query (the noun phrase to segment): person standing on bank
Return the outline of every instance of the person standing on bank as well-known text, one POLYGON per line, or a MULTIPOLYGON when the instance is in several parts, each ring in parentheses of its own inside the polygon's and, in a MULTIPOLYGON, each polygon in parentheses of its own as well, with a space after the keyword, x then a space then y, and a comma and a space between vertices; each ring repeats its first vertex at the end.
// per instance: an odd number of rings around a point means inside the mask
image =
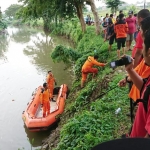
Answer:
POLYGON ((114 23, 112 19, 113 19, 113 14, 111 14, 109 20, 108 30, 106 31, 108 31, 107 36, 108 41, 109 39, 109 48, 108 46, 109 53, 111 50, 113 42, 114 44, 114 39, 116 42, 116 35, 114 31, 114 23))
MULTIPOLYGON (((139 31, 136 39, 136 43, 132 51, 132 58, 134 58, 134 68, 136 68, 136 67, 141 61, 143 57, 142 55, 143 45, 143 41, 141 33, 141 31, 139 31)), ((141 21, 145 19, 144 18, 148 17, 149 15, 150 17, 150 13, 148 9, 143 9, 139 11, 137 15, 137 21, 139 28, 141 25, 141 21)))
POLYGON ((128 31, 126 41, 126 46, 128 51, 131 51, 131 45, 134 38, 134 34, 136 30, 135 28, 136 26, 136 19, 133 15, 133 11, 129 11, 128 15, 130 16, 128 17, 127 17, 125 21, 127 22, 128 26, 128 31))
POLYGON ((106 65, 105 63, 101 63, 97 61, 98 57, 97 55, 94 55, 94 57, 90 56, 88 58, 82 67, 82 71, 81 69, 82 74, 81 87, 82 89, 84 86, 84 84, 87 78, 87 76, 89 73, 93 73, 93 77, 98 73, 98 69, 97 68, 93 68, 94 65, 98 66, 102 66, 102 67, 106 65))
POLYGON ((117 44, 117 54, 119 59, 120 57, 120 50, 122 46, 123 54, 125 54, 125 44, 128 30, 128 26, 126 22, 124 20, 124 14, 120 14, 117 22, 114 27, 114 30, 116 34, 117 44))
POLYGON ((52 73, 52 71, 48 71, 48 75, 47 76, 46 81, 48 85, 48 88, 50 93, 50 97, 49 97, 51 101, 56 102, 53 98, 53 94, 54 84, 57 85, 56 81, 52 73))
POLYGON ((43 83, 43 89, 42 87, 40 96, 41 104, 42 108, 43 106, 43 117, 46 117, 49 113, 50 115, 50 107, 49 96, 49 92, 48 88, 47 83, 43 83))

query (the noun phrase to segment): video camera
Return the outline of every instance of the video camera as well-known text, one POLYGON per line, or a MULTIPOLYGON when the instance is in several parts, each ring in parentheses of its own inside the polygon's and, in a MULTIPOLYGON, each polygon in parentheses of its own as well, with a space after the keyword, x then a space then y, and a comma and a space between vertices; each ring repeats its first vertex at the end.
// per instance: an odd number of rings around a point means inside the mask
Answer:
POLYGON ((132 61, 131 57, 127 55, 118 60, 111 62, 110 65, 111 68, 116 68, 117 66, 121 66, 130 64, 132 61))

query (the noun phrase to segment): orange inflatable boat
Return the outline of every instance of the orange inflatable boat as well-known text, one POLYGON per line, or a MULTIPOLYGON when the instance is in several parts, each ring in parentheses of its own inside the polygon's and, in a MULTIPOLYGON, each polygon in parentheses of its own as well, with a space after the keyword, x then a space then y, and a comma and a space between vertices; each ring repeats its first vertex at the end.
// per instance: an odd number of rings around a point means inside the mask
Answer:
POLYGON ((50 102, 50 114, 45 117, 42 116, 42 110, 40 100, 40 95, 42 86, 40 86, 38 87, 33 95, 31 102, 26 105, 28 105, 26 110, 22 112, 22 118, 24 122, 26 127, 31 131, 37 131, 46 130, 52 125, 59 119, 59 115, 63 113, 65 105, 65 101, 67 96, 68 88, 66 84, 64 84, 54 89, 55 98, 57 99, 56 102, 50 102))

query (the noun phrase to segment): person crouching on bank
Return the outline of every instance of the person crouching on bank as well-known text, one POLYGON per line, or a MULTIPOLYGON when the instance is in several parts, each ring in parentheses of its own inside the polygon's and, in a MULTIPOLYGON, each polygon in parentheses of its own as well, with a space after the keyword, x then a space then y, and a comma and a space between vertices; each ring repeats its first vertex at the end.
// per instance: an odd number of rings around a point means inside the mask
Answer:
POLYGON ((82 71, 81 69, 82 74, 81 87, 82 89, 84 86, 84 84, 86 80, 89 73, 93 73, 93 77, 98 73, 98 69, 97 68, 93 68, 94 65, 98 66, 102 66, 102 67, 106 65, 105 63, 101 63, 97 61, 98 59, 98 55, 94 55, 94 57, 90 56, 88 58, 85 62, 83 66, 82 67, 82 71))

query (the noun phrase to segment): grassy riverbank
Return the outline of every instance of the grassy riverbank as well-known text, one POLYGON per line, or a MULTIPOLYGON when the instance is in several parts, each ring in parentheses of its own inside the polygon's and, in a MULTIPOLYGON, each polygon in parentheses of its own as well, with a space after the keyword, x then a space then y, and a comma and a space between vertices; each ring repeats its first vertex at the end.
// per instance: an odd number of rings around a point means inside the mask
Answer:
POLYGON ((90 26, 87 27, 87 31, 84 35, 80 30, 79 24, 74 20, 71 22, 73 23, 67 22, 63 25, 55 30, 54 33, 58 33, 72 39, 76 44, 76 49, 67 48, 60 46, 55 49, 52 55, 53 59, 58 61, 62 60, 68 64, 73 65, 73 70, 75 74, 75 78, 68 98, 66 102, 66 108, 64 113, 61 117, 61 120, 57 129, 52 132, 48 139, 44 142, 43 146, 45 147, 49 146, 49 149, 62 150, 90 150, 94 146, 102 142, 118 138, 124 133, 128 133, 130 126, 130 119, 126 115, 129 111, 128 88, 122 88, 116 87, 119 80, 125 77, 124 67, 119 67, 114 70, 109 67, 109 65, 103 68, 102 67, 98 67, 99 72, 97 77, 92 80, 90 75, 87 82, 83 89, 80 88, 81 72, 81 68, 88 55, 94 55, 96 49, 96 52, 99 56, 99 62, 110 62, 113 60, 117 59, 116 48, 116 44, 114 44, 111 53, 108 52, 108 42, 103 43, 103 39, 100 35, 96 36, 95 33, 94 27, 90 26), (117 115, 115 114, 115 110, 119 107, 121 108, 121 112, 117 115))

